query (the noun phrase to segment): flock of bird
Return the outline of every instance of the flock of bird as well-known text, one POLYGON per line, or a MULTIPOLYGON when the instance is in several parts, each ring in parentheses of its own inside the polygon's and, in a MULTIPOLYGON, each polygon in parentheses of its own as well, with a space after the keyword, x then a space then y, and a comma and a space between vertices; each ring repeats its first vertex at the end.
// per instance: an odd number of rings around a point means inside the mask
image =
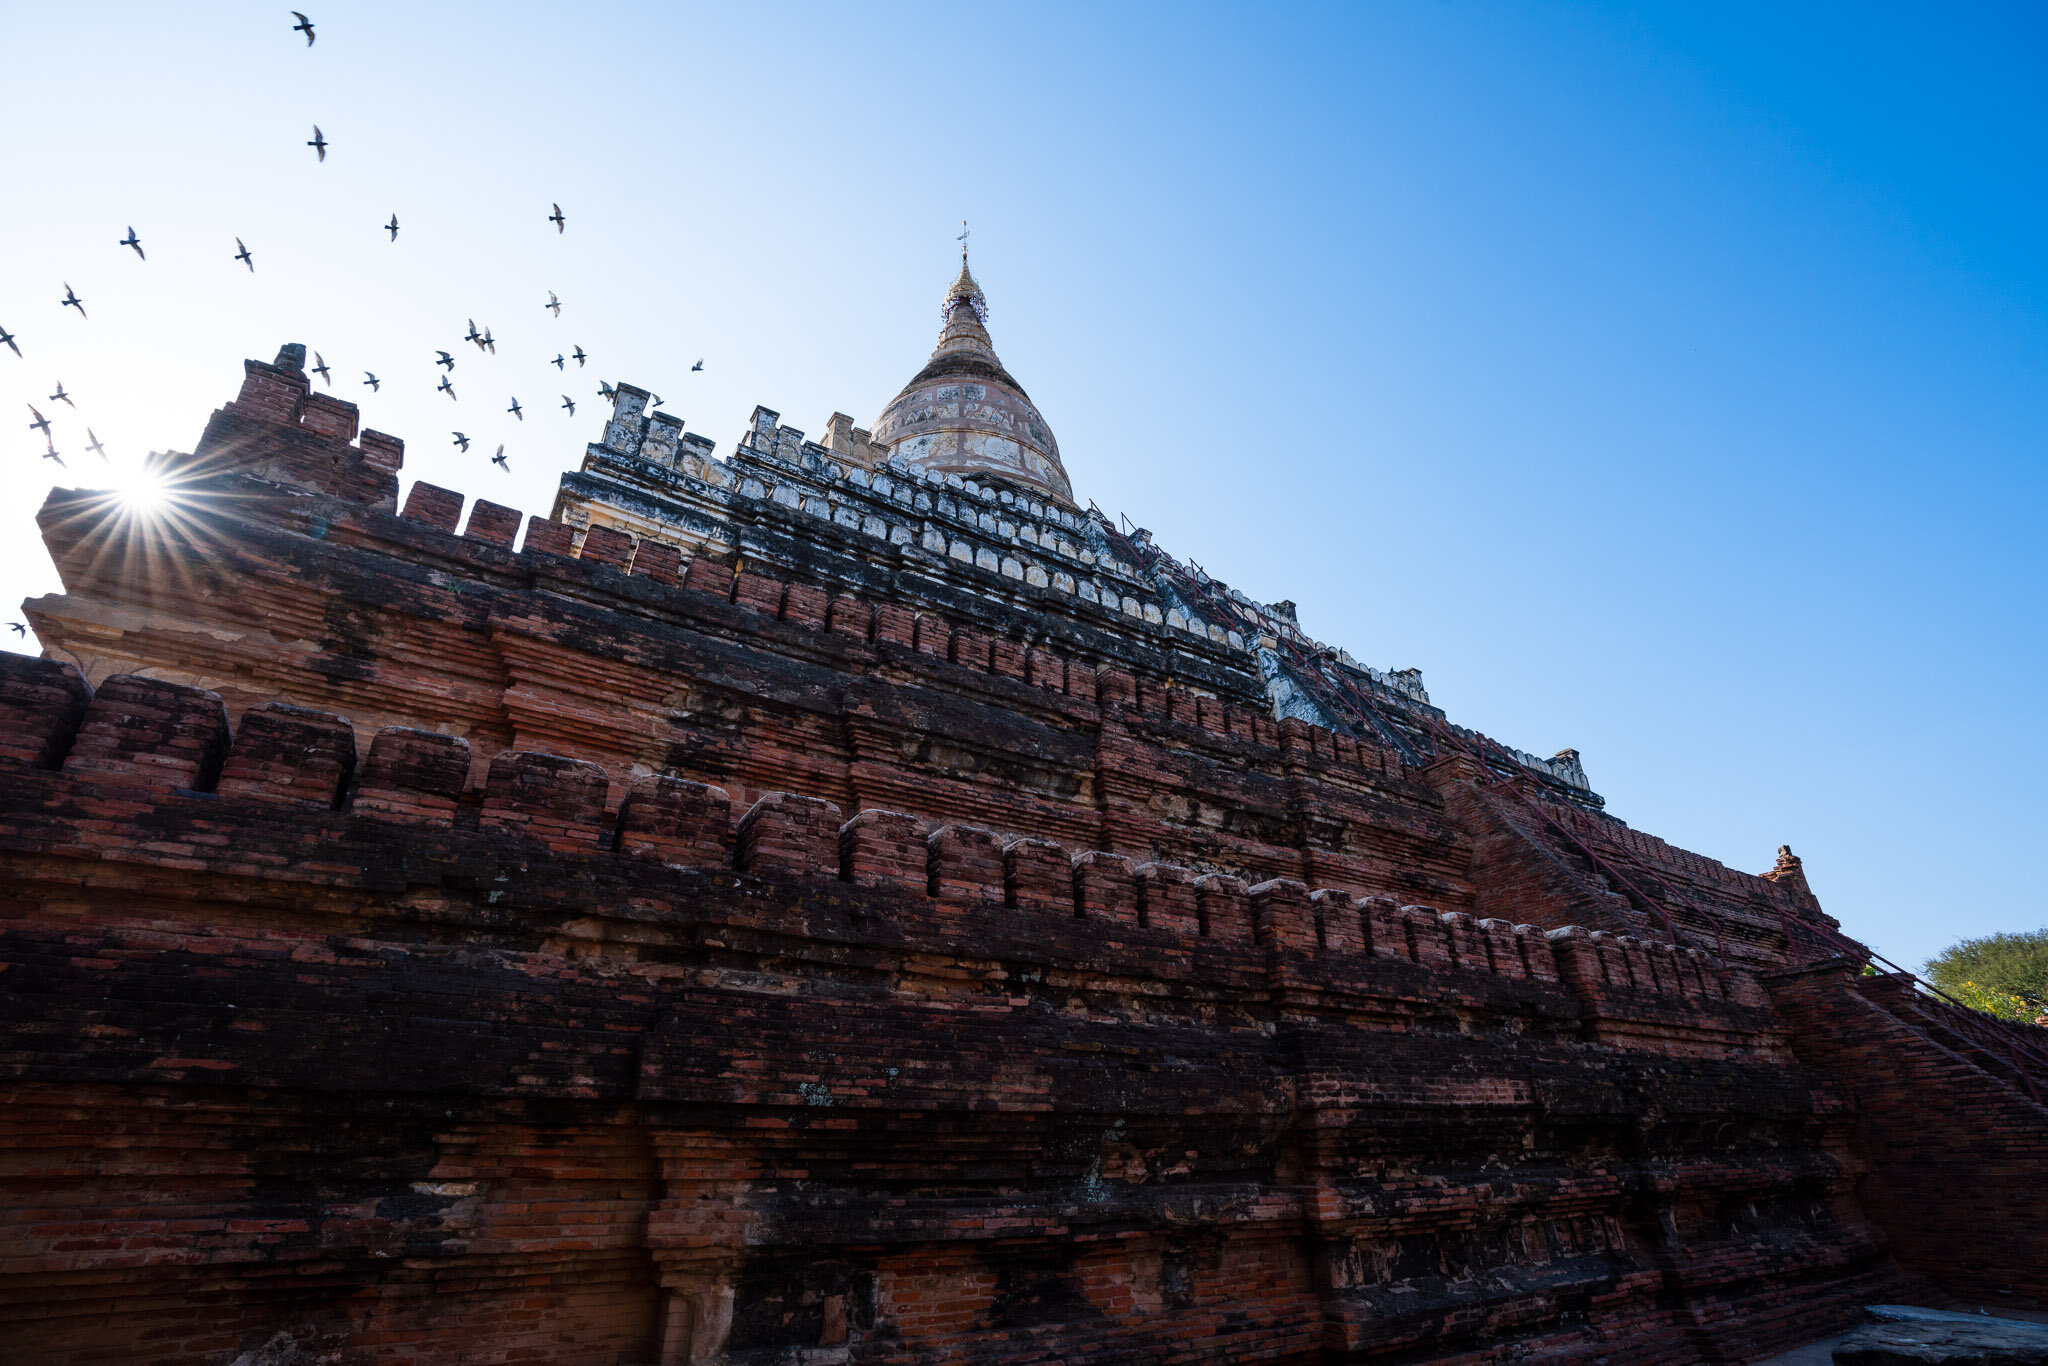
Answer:
MULTIPOLYGON (((43 435, 47 448, 42 457, 68 468, 56 445, 51 422, 32 404, 28 405, 34 420, 28 426, 43 435)), ((449 350, 439 349, 432 364, 442 369, 435 391, 446 395, 451 402, 459 399, 451 378, 457 362, 449 350)), ((488 326, 480 330, 472 317, 462 342, 474 344, 483 354, 496 355, 496 343, 488 326)), ((582 370, 590 357, 578 343, 567 353, 558 352, 551 362, 561 372, 571 359, 582 370)), ((303 33, 308 49, 316 42, 315 24, 306 14, 294 10, 292 32, 303 33)), ((133 250, 141 262, 148 260, 142 241, 132 223, 116 246, 133 250)), ((76 309, 81 320, 88 320, 85 302, 66 281, 60 307, 76 309)), ((317 161, 324 164, 331 143, 315 123, 312 138, 304 144, 315 151, 317 161)), ((317 350, 308 371, 332 389, 331 369, 317 350)), ((234 259, 255 273, 254 255, 240 237, 236 237, 234 259)), ((558 235, 565 234, 567 219, 558 202, 552 202, 546 220, 556 227, 558 235)), ((88 425, 83 449, 107 462, 106 450, 88 425)), ((19 358, 24 355, 15 335, 0 325, 0 343, 19 358)), ((559 320, 564 305, 556 292, 550 289, 543 308, 559 320)), ((402 226, 395 212, 379 229, 388 232, 390 242, 396 244, 402 226)), ((64 403, 76 410, 76 406, 60 381, 47 401, 64 403)), ((383 381, 374 373, 365 369, 361 384, 377 394, 383 381)), ((491 463, 508 472, 510 468, 503 443, 499 445, 491 463)), ((505 411, 523 423, 525 409, 514 395, 505 411)), ((454 445, 467 454, 471 439, 460 431, 453 431, 454 445)), ((562 394, 560 407, 573 416, 577 404, 568 394, 562 394)), ((613 386, 600 381, 599 398, 614 398, 613 386)), ((705 362, 700 357, 691 372, 702 371, 705 362)))

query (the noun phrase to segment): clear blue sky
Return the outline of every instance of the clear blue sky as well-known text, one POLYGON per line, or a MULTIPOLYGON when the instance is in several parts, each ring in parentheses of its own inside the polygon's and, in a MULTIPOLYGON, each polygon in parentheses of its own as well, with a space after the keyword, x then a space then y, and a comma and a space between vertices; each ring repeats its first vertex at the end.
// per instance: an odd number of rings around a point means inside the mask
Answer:
POLYGON ((0 145, 0 319, 29 354, 0 353, 0 597, 11 603, 55 586, 30 519, 51 479, 23 403, 50 413, 75 467, 88 420, 124 465, 149 447, 188 448, 251 357, 292 338, 318 347, 370 423, 408 440, 407 474, 540 511, 601 424, 598 378, 647 384, 726 451, 756 402, 815 434, 835 408, 869 422, 930 349, 960 219, 969 219, 997 346, 1058 434, 1076 489, 1261 599, 1295 598, 1306 629, 1381 667, 1415 666, 1453 717, 1538 753, 1574 746, 1617 815, 1686 846, 1757 871, 1788 841, 1847 928, 1915 964, 1957 935, 2044 924, 2044 505, 2048 475, 2048 12, 2038 7, 1397 4, 1366 7, 339 5, 312 0, 320 40, 309 52, 282 5, 0 6, 13 134, 0 145), (434 348, 457 352, 456 404, 432 394, 434 348), (494 360, 456 343, 471 315, 502 341, 494 360), (580 342, 594 362, 563 377, 546 360, 580 342), (303 144, 317 121, 334 145, 325 166, 303 144), (57 306, 66 281, 87 299, 86 322, 57 306), (240 235, 257 255, 255 276, 230 259, 240 235), (114 245, 132 222, 149 261, 114 245), (61 378, 80 410, 44 401, 61 378), (506 441, 512 475, 485 463, 506 441))

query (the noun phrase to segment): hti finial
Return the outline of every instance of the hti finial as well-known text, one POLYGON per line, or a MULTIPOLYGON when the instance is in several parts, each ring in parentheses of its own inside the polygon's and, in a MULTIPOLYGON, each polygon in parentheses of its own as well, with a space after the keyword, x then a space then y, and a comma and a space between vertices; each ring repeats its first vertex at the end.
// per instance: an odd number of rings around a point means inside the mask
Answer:
POLYGON ((970 235, 967 220, 962 221, 962 232, 956 238, 961 244, 963 267, 968 259, 968 239, 970 235))

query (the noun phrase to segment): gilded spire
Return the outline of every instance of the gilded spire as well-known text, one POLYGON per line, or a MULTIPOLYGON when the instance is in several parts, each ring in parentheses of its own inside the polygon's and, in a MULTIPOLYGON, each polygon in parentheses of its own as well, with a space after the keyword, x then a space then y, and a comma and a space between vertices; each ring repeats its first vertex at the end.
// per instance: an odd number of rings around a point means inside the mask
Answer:
POLYGON ((961 269, 958 276, 949 289, 945 300, 944 309, 949 316, 956 307, 965 305, 973 309, 978 319, 986 321, 987 307, 985 295, 971 274, 968 263, 967 250, 963 244, 961 269))
POLYGON ((988 313, 985 295, 970 273, 966 247, 963 242, 961 268, 958 276, 948 290, 943 308, 944 324, 933 357, 963 349, 985 355, 991 363, 999 365, 985 323, 988 313))
POLYGON ((965 305, 973 310, 977 320, 986 323, 987 306, 984 294, 969 270, 968 225, 963 219, 962 232, 957 239, 961 245, 961 268, 958 276, 948 291, 942 311, 950 324, 955 308, 965 305))

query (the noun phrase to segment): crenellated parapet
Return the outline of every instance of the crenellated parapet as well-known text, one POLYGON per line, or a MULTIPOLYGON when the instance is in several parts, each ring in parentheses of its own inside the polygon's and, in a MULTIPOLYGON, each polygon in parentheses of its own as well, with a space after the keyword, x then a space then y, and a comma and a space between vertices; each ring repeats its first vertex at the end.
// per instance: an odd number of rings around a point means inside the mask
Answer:
MULTIPOLYGON (((655 774, 639 779, 617 804, 602 766, 561 755, 509 750, 490 758, 482 785, 468 786, 472 758, 463 739, 397 726, 377 732, 360 767, 346 719, 279 703, 248 709, 232 732, 219 696, 200 689, 126 674, 105 680, 80 709, 85 680, 66 665, 0 655, 0 733, 44 736, 39 762, 9 758, 16 772, 55 771, 11 807, 25 839, 38 809, 74 818, 110 801, 130 820, 153 820, 189 868, 246 869, 251 848, 265 849, 265 876, 288 882, 302 864, 333 885, 332 845, 448 836, 447 860, 474 868, 479 857, 536 876, 542 859, 564 858, 566 876, 608 859, 642 860, 705 874, 797 879, 865 888, 870 914, 937 925, 971 911, 1082 921, 1103 947, 1262 965, 1276 993, 1318 1009, 1384 1011, 1463 999, 1580 1025, 1587 1037, 1618 1046, 1706 1055, 1777 1046, 1754 978, 1697 950, 1574 928, 1546 930, 1276 878, 1249 884, 1243 879, 875 808, 845 818, 838 804, 807 795, 770 791, 739 812, 724 788, 655 774)), ((88 820, 68 854, 124 857, 130 838, 88 820)), ((1308 728, 1291 722, 1287 740, 1306 744, 1308 728)), ((427 875, 417 853, 404 859, 414 877, 427 875)))

